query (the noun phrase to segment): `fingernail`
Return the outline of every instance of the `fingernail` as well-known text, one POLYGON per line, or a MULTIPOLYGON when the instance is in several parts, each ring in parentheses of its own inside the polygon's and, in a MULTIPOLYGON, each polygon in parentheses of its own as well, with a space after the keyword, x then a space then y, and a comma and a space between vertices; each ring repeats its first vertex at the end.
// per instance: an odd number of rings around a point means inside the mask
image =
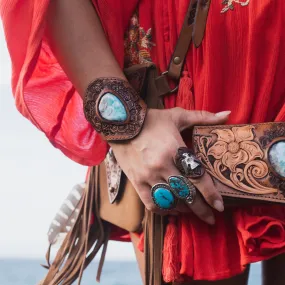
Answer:
POLYGON ((231 114, 231 111, 221 111, 223 112, 219 112, 215 114, 215 116, 220 117, 225 117, 231 114))
POLYGON ((215 218, 212 216, 210 216, 205 219, 205 220, 208 224, 213 225, 215 224, 215 218))
POLYGON ((215 200, 213 205, 216 210, 220 212, 223 212, 224 211, 224 207, 223 203, 219 200, 215 200))

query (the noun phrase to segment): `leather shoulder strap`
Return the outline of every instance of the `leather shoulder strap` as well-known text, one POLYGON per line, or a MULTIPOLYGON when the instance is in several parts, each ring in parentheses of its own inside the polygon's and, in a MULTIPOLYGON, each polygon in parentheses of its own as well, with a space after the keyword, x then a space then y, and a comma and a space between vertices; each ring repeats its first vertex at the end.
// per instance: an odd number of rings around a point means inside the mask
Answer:
POLYGON ((196 47, 200 46, 204 36, 207 19, 209 9, 211 0, 191 0, 184 21, 176 46, 175 50, 172 57, 168 70, 168 76, 172 79, 179 80, 185 59, 192 39, 196 47))
POLYGON ((211 2, 211 0, 199 0, 198 3, 196 11, 195 23, 192 37, 195 47, 199 47, 201 44, 204 37, 206 26, 208 14, 211 2))

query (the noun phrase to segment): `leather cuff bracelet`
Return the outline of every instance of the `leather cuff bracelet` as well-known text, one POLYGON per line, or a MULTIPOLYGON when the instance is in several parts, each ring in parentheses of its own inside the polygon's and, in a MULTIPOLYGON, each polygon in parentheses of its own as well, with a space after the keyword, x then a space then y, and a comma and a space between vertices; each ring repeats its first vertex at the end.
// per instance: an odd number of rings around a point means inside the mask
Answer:
POLYGON ((117 78, 98 78, 88 86, 85 94, 84 103, 84 111, 86 119, 89 121, 96 131, 102 135, 105 140, 112 141, 129 140, 137 136, 141 130, 145 119, 147 107, 145 103, 127 81, 117 78))

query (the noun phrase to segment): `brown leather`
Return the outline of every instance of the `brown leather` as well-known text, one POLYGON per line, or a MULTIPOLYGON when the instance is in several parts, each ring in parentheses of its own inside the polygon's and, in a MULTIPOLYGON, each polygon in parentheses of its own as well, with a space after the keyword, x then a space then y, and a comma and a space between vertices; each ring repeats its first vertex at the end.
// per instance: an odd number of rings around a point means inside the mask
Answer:
POLYGON ((140 133, 145 119, 147 106, 136 91, 131 86, 128 81, 117 78, 107 78, 98 78, 87 87, 83 101, 85 117, 91 124, 96 131, 107 141, 119 141, 133 139, 140 133), (101 115, 99 108, 100 103, 103 99, 107 92, 116 96, 123 105, 127 115, 126 121, 112 121, 104 119, 101 115))
POLYGON ((195 22, 192 39, 193 39, 193 43, 197 49, 201 44, 205 33, 205 32, 208 14, 211 2, 211 0, 199 0, 198 2, 196 14, 195 22))
POLYGON ((163 99, 159 98, 161 93, 165 91, 169 93, 170 89, 167 80, 164 81, 165 86, 161 86, 159 79, 157 82, 157 78, 159 78, 157 69, 155 65, 151 63, 147 63, 143 64, 135 65, 131 67, 124 70, 124 72, 129 82, 135 90, 139 93, 141 97, 149 108, 160 109, 164 109, 163 103, 163 99))
POLYGON ((118 196, 113 204, 110 203, 108 195, 107 179, 106 175, 105 162, 103 162, 99 167, 99 179, 100 189, 99 214, 102 219, 111 223, 130 232, 136 232, 142 228, 142 222, 144 215, 144 206, 139 197, 136 191, 128 179, 123 175, 121 179, 121 183, 118 196))
POLYGON ((180 34, 178 39, 177 44, 168 68, 167 76, 177 82, 179 80, 188 50, 193 36, 193 40, 196 47, 200 45, 202 41, 204 36, 208 13, 210 7, 211 1, 209 0, 191 0, 180 34))
POLYGON ((169 78, 170 78, 177 81, 179 80, 184 63, 189 47, 190 44, 192 40, 192 35, 193 29, 195 22, 196 9, 198 1, 199 0, 191 0, 190 3, 180 34, 177 42, 176 47, 171 59, 168 70, 168 74, 169 78), (175 62, 177 58, 181 59, 179 60, 175 62))
POLYGON ((172 93, 172 89, 170 87, 167 76, 164 74, 161 75, 156 77, 155 80, 155 84, 157 88, 159 97, 160 96, 164 96, 169 94, 172 93))
POLYGON ((272 203, 285 203, 285 181, 284 168, 282 171, 282 166, 276 167, 279 164, 274 161, 273 153, 278 154, 275 147, 285 144, 285 123, 261 123, 263 124, 209 126, 195 127, 193 133, 193 146, 196 154, 203 164, 217 185, 217 188, 224 197, 236 199, 230 199, 230 204, 243 204, 251 202, 272 203))
POLYGON ((45 278, 38 285, 70 285, 77 279, 79 279, 78 284, 80 283, 84 269, 88 266, 103 245, 103 251, 99 265, 97 280, 99 279, 104 259, 110 231, 110 224, 104 222, 100 219, 98 206, 93 202, 99 197, 98 180, 98 169, 93 168, 90 173, 85 192, 82 198, 81 203, 80 211, 76 222, 71 230, 67 235, 52 264, 45 278), (94 210, 94 222, 91 226, 91 218, 94 210))
POLYGON ((144 239, 145 269, 145 285, 160 285, 164 284, 162 277, 162 255, 164 236, 164 217, 161 216, 146 210, 144 228, 144 239))

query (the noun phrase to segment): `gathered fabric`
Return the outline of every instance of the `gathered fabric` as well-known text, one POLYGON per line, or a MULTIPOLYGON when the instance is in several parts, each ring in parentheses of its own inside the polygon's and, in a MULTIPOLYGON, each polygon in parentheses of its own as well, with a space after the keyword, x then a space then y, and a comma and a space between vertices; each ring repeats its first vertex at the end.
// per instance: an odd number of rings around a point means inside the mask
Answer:
MULTIPOLYGON (((228 9, 222 1, 212 0, 208 18, 205 36, 202 45, 198 48, 190 47, 180 83, 179 92, 165 97, 165 108, 171 108, 177 106, 191 110, 206 110, 212 112, 232 110, 228 123, 233 124, 266 122, 271 121, 285 121, 285 36, 283 29, 285 22, 285 2, 268 0, 258 1, 251 0, 245 7, 233 0, 233 9, 228 9)), ((85 165, 97 165, 105 158, 108 146, 85 119, 82 106, 82 100, 54 56, 45 38, 45 19, 49 0, 1 0, 0 10, 8 46, 12 62, 12 88, 18 110, 38 128, 45 133, 50 142, 72 160, 85 165)), ((285 208, 277 205, 225 209, 225 213, 216 213, 216 226, 208 226, 191 213, 170 219, 166 232, 163 255, 163 277, 166 282, 189 280, 216 280, 228 278, 243 272, 247 264, 267 259, 285 252, 285 208)), ((175 46, 190 0, 93 0, 94 6, 100 18, 111 47, 121 67, 152 60, 161 72, 166 70, 175 46)), ((111 236, 115 239, 126 240, 125 232, 116 229, 111 236)), ((186 134, 185 141, 190 146, 191 136, 186 134)))

